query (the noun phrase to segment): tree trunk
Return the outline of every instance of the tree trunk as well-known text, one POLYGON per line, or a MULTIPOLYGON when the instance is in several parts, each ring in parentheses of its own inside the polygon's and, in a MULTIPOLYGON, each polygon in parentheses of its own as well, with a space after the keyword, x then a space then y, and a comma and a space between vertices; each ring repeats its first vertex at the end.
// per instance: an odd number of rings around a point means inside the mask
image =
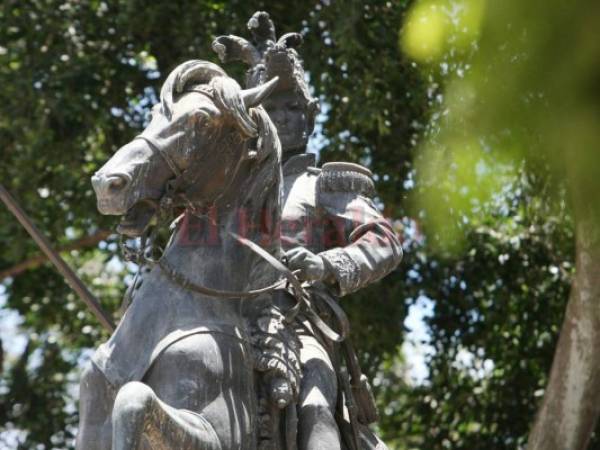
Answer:
MULTIPOLYGON (((600 412, 600 227, 592 205, 586 205, 585 211, 580 207, 576 213, 576 271, 564 320, 543 402, 535 420, 528 442, 527 450, 584 450, 588 444, 600 412)), ((591 204, 595 200, 587 199, 591 204)))

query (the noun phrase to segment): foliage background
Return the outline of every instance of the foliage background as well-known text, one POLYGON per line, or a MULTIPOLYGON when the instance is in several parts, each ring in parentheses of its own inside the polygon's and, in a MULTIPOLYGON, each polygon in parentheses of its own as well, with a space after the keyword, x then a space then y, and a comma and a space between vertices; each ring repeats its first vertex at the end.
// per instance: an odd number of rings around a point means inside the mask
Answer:
MULTIPOLYGON (((0 8, 0 178, 56 246, 74 245, 64 256, 110 311, 117 310, 128 277, 111 231, 115 220, 97 214, 89 177, 119 147, 138 132, 166 74, 184 59, 215 59, 209 45, 218 34, 245 34, 245 23, 256 9, 269 11, 280 33, 301 30, 305 36, 303 55, 315 92, 322 98, 323 112, 312 147, 320 152, 321 160, 352 160, 372 168, 386 215, 393 219, 404 239, 405 257, 399 268, 382 282, 344 300, 366 371, 373 377, 382 415, 380 430, 388 443, 395 449, 522 449, 546 382, 573 272, 573 226, 565 189, 543 158, 533 163, 518 151, 499 163, 494 149, 505 148, 506 140, 490 135, 474 137, 466 131, 449 146, 446 129, 471 130, 470 107, 448 102, 448 95, 463 98, 455 87, 479 55, 479 34, 487 31, 482 2, 341 1, 297 2, 292 7, 281 1, 183 1, 5 0, 0 8), (426 351, 427 371, 419 383, 407 376, 411 363, 405 356, 406 318, 410 308, 420 309, 429 304, 424 342, 413 343, 426 351), (428 162, 448 153, 457 156, 432 167, 428 162), (94 245, 81 245, 81 239, 91 236, 94 245), (468 148, 485 149, 473 155, 468 148)), ((0 263, 2 302, 2 376, 0 380, 0 448, 72 449, 76 423, 77 376, 92 348, 107 337, 54 270, 45 263, 6 278, 6 270, 39 254, 36 247, 5 209, 0 208, 0 263)), ((227 67, 228 72, 239 77, 243 67, 227 67)))

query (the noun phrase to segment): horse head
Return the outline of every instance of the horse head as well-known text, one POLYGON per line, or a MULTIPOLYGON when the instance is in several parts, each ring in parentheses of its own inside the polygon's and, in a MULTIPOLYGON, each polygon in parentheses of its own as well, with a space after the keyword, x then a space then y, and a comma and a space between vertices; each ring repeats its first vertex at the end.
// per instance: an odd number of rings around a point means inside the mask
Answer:
POLYGON ((160 103, 154 106, 149 124, 140 135, 119 149, 91 179, 101 214, 124 216, 118 228, 119 233, 134 236, 142 234, 157 210, 160 200, 171 190, 188 204, 209 205, 221 196, 236 174, 241 162, 249 158, 257 158, 257 153, 248 143, 259 137, 259 125, 253 117, 254 109, 275 88, 277 78, 256 88, 244 90, 217 65, 202 60, 192 60, 182 64, 172 71, 162 86, 160 103))

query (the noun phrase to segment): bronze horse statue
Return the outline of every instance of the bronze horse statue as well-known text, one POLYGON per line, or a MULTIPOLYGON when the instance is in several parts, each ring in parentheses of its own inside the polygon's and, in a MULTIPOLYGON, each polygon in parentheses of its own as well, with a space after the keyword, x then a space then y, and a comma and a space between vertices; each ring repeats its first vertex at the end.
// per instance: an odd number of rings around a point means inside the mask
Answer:
POLYGON ((257 449, 258 418, 252 348, 249 335, 249 321, 254 305, 271 301, 263 286, 276 286, 282 276, 266 259, 232 237, 235 232, 256 243, 276 259, 280 258, 279 225, 280 217, 281 151, 275 128, 260 104, 276 85, 277 79, 254 89, 244 90, 217 65, 196 59, 182 64, 172 71, 161 88, 160 103, 153 108, 151 121, 142 134, 121 148, 92 178, 100 213, 123 216, 118 232, 133 237, 141 234, 164 203, 180 205, 185 211, 178 222, 162 257, 144 277, 114 334, 97 350, 81 381, 80 427, 77 442, 78 450, 190 449, 257 449), (212 290, 230 292, 228 296, 209 295, 212 290), (241 297, 241 293, 255 292, 253 297, 241 297))

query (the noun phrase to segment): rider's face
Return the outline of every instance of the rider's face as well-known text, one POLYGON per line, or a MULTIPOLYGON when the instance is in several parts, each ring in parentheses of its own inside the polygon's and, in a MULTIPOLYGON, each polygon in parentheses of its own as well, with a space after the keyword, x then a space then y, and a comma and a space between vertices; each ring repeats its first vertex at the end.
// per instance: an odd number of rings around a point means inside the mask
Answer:
POLYGON ((295 149, 306 146, 308 139, 307 120, 305 103, 301 101, 296 93, 292 91, 276 92, 269 97, 262 103, 277 128, 278 133, 281 143, 283 152, 289 149, 295 149))

